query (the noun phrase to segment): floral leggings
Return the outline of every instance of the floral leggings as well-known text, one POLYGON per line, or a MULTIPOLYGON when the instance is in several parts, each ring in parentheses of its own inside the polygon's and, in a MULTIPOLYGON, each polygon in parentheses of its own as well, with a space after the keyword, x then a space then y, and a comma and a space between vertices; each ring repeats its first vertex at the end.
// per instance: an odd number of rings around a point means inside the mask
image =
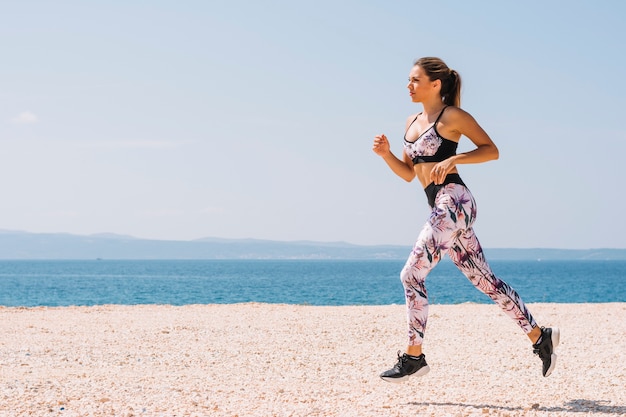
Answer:
POLYGON ((472 227, 476 216, 476 203, 469 190, 463 184, 449 183, 440 188, 435 197, 434 206, 429 219, 424 226, 410 255, 401 273, 401 280, 404 287, 407 307, 409 345, 422 345, 428 314, 428 301, 425 278, 441 259, 446 252, 459 269, 476 288, 488 296, 510 317, 520 326, 525 333, 529 333, 537 324, 516 291, 494 275, 484 256, 482 249, 472 227))

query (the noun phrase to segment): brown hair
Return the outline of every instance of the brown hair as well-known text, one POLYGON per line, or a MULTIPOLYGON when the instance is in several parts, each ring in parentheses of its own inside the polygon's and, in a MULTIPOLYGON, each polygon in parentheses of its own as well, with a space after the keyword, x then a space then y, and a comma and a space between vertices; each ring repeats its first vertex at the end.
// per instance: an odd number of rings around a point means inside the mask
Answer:
POLYGON ((414 62, 414 66, 418 66, 422 68, 431 81, 440 80, 441 82, 441 88, 440 93, 445 104, 460 107, 460 100, 461 80, 460 76, 456 71, 449 68, 440 58, 434 57, 423 57, 414 62))

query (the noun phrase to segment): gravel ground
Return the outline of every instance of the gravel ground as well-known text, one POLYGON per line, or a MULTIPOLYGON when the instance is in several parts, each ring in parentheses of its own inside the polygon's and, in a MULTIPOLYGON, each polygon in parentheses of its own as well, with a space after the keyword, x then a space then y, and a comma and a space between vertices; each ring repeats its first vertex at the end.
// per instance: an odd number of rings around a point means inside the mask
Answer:
POLYGON ((42 308, 0 308, 0 417, 27 416, 347 416, 603 416, 626 415, 626 303, 590 304, 528 304, 540 325, 561 327, 557 369, 548 379, 541 376, 541 361, 532 352, 530 342, 518 327, 493 304, 432 305, 424 348, 431 372, 424 377, 411 379, 403 384, 390 384, 379 379, 378 374, 394 365, 397 351, 405 349, 405 306, 372 306, 326 307, 255 304, 171 306, 163 305, 42 308))

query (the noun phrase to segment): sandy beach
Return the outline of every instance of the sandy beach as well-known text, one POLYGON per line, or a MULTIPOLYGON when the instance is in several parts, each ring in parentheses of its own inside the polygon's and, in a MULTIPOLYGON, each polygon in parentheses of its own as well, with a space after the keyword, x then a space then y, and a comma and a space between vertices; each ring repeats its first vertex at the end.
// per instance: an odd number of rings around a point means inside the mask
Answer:
POLYGON ((399 385, 382 382, 377 375, 394 364, 397 351, 404 348, 404 305, 333 307, 255 304, 171 306, 162 305, 43 308, 0 308, 0 416, 415 416, 601 416, 626 415, 626 303, 594 304, 529 304, 540 325, 560 327, 562 333, 557 368, 549 378, 542 377, 540 361, 532 352, 528 339, 514 323, 492 304, 432 305, 424 350, 432 372, 399 385))

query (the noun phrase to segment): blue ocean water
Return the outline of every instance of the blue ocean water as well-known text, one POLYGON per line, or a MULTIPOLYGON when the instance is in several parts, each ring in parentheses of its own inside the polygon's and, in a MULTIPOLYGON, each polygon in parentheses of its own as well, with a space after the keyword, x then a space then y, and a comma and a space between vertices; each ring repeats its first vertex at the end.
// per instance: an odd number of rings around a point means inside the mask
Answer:
MULTIPOLYGON (((404 303, 403 290, 398 276, 404 262, 400 260, 155 260, 118 261, 110 260, 56 261, 0 261, 0 306, 55 306, 121 304, 170 304, 175 305, 252 302, 321 305, 383 305, 404 303)), ((491 265, 497 275, 516 289, 525 302, 579 303, 626 302, 626 261, 492 261, 491 265)), ((475 289, 450 261, 444 259, 426 279, 431 304, 454 304, 467 302, 490 303, 489 299, 475 289)))

